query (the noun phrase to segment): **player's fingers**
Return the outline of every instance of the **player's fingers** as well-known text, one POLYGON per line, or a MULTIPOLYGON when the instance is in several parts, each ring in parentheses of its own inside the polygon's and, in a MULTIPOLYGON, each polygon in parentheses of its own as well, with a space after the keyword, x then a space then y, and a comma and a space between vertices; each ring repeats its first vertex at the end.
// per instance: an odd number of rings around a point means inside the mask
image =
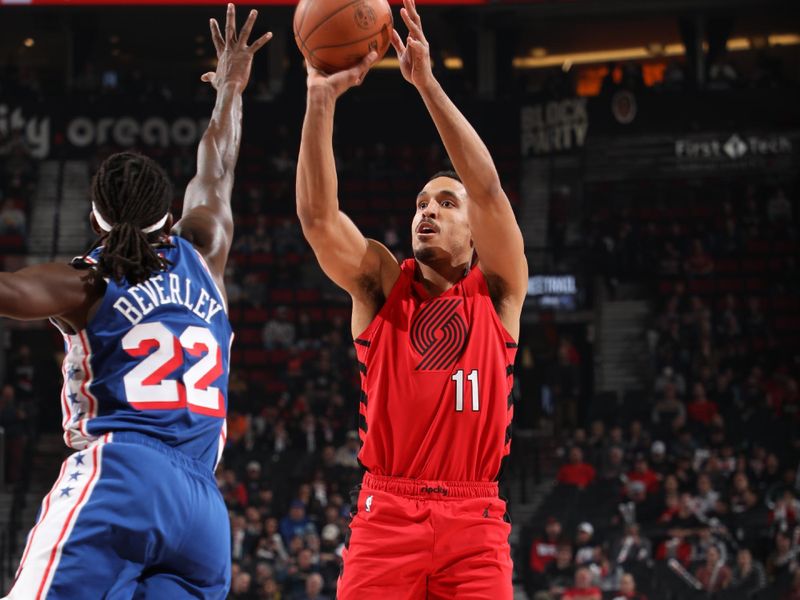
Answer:
POLYGON ((201 77, 201 81, 208 83, 214 82, 213 81, 215 76, 215 72, 211 71, 211 72, 204 73, 201 77))
POLYGON ((420 39, 424 39, 424 36, 422 32, 421 28, 412 18, 408 11, 403 7, 400 12, 402 18, 408 29, 410 34, 415 38, 420 39))
POLYGON ((415 0, 404 0, 404 6, 409 13, 412 18, 417 24, 421 26, 421 19, 416 9, 415 0))
POLYGON ((391 42, 398 56, 402 55, 406 50, 406 48, 398 32, 394 28, 392 31, 391 42))
POLYGON ((224 38, 223 38, 219 28, 218 22, 213 17, 210 21, 210 27, 212 40, 216 50, 217 56, 221 55, 224 50, 225 44, 224 38))
POLYGON ((229 3, 227 6, 226 21, 226 28, 225 26, 226 35, 225 39, 227 44, 230 45, 234 44, 236 40, 235 23, 235 9, 233 4, 229 3))
POLYGON ((404 7, 412 21, 414 22, 419 30, 420 36, 424 37, 424 34, 422 28, 421 18, 416 8, 415 1, 413 0, 404 0, 404 7))
POLYGON ((268 32, 260 37, 256 40, 248 48, 254 53, 256 52, 268 42, 273 38, 273 32, 268 32))
POLYGON ((361 62, 350 70, 352 85, 361 85, 372 65, 377 59, 377 52, 371 51, 368 55, 363 58, 361 62))
POLYGON ((254 9, 249 13, 246 21, 240 32, 239 37, 239 41, 240 45, 245 46, 250 35, 255 21, 258 13, 258 11, 254 9))

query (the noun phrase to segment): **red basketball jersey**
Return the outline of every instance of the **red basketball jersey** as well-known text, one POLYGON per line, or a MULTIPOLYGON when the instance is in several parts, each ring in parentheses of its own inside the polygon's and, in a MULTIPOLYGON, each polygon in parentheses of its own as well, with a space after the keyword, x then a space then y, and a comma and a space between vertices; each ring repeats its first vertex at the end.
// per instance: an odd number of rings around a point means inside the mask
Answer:
POLYGON ((430 297, 422 284, 416 280, 416 261, 410 258, 402 263, 400 276, 380 312, 355 342, 361 373, 360 434, 363 444, 358 459, 373 474, 418 479, 456 481, 492 481, 497 477, 503 457, 509 453, 512 404, 513 366, 517 345, 501 323, 492 303, 484 275, 476 266, 457 284, 437 297, 430 297))

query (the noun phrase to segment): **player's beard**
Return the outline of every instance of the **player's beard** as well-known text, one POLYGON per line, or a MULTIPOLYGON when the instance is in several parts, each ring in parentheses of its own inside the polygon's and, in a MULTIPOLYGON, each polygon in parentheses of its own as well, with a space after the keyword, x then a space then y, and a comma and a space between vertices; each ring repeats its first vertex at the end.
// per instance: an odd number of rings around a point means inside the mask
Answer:
POLYGON ((436 256, 436 252, 434 248, 427 246, 425 247, 417 248, 413 251, 415 259, 419 262, 426 265, 431 264, 435 261, 436 256))

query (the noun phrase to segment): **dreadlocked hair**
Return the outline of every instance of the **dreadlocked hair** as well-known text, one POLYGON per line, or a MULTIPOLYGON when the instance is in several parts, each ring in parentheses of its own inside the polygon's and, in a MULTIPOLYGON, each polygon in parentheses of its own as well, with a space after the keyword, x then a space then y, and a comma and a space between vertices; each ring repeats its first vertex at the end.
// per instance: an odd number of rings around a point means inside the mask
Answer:
POLYGON ((151 244, 159 238, 161 231, 145 234, 142 229, 152 225, 165 215, 170 207, 172 199, 171 186, 165 171, 151 159, 138 153, 122 152, 110 156, 102 163, 92 181, 91 197, 97 209, 106 220, 113 225, 109 232, 104 232, 93 247, 103 244, 104 248, 98 260, 97 274, 119 282, 124 278, 131 284, 142 283, 156 272, 166 269, 169 263, 155 251, 151 244))

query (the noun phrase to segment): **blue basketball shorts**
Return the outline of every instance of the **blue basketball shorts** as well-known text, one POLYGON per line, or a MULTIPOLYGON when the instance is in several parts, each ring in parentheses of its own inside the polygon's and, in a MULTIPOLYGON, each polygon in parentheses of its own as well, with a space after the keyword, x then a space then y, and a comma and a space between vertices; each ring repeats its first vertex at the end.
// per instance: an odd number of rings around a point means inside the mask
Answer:
POLYGON ((72 454, 63 463, 58 478, 42 503, 36 523, 30 532, 13 587, 6 597, 13 600, 146 599, 225 599, 230 585, 230 531, 227 511, 210 468, 150 437, 130 432, 108 433, 84 450, 72 454))

